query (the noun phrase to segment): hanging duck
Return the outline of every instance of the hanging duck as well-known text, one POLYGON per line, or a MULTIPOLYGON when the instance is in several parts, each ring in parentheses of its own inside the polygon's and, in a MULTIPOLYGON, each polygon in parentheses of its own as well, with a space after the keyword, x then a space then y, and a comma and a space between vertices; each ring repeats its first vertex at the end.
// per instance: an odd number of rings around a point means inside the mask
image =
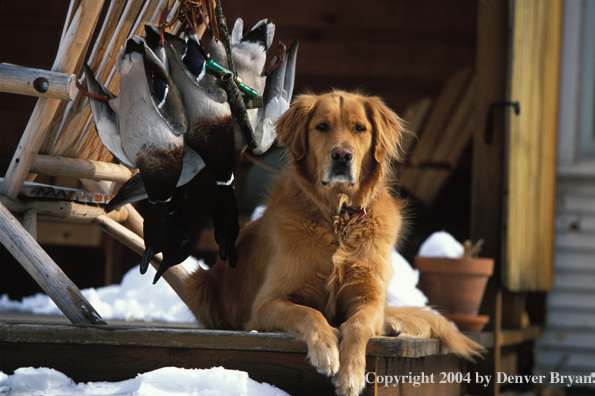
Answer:
MULTIPOLYGON (((293 91, 298 44, 297 40, 286 52, 284 46, 279 59, 273 60, 271 68, 265 74, 264 69, 266 50, 270 47, 274 31, 274 25, 267 24, 265 19, 258 23, 246 37, 242 37, 243 22, 240 18, 235 24, 232 34, 232 51, 238 72, 243 79, 245 86, 254 86, 262 93, 264 106, 260 108, 247 110, 253 130, 256 144, 252 151, 257 155, 266 152, 275 139, 274 121, 289 107, 293 91), (253 58, 258 58, 259 62, 253 62, 253 58)), ((217 126, 216 117, 231 119, 230 109, 226 104, 226 93, 217 78, 206 73, 218 74, 209 68, 219 67, 212 61, 217 60, 219 64, 227 65, 223 47, 215 43, 211 44, 215 53, 212 58, 208 58, 197 40, 191 37, 185 40, 164 33, 168 50, 165 64, 172 73, 172 78, 188 90, 189 103, 199 103, 188 111, 190 120, 207 120, 206 125, 217 126), (212 113, 203 110, 207 104, 212 113)), ((237 224, 237 203, 231 182, 229 186, 222 183, 218 187, 213 219, 215 224, 237 224)), ((110 201, 106 209, 110 211, 124 204, 137 201, 147 197, 142 180, 138 175, 131 178, 119 191, 116 197, 110 201)), ((227 164, 231 178, 247 145, 246 138, 242 136, 236 123, 232 134, 228 125, 227 138, 233 136, 233 149, 226 151, 227 157, 219 158, 215 155, 210 158, 211 164, 226 163, 225 159, 230 157, 230 151, 233 160, 231 166, 227 164)), ((191 179, 205 166, 202 158, 186 145, 183 171, 178 185, 184 184, 191 179)), ((237 235, 231 226, 230 239, 220 226, 218 234, 224 237, 216 239, 226 249, 231 244, 230 265, 235 265, 235 239, 237 235)), ((145 41, 156 53, 160 53, 160 33, 152 24, 146 24, 145 41)), ((205 137, 203 155, 209 156, 208 148, 221 143, 212 132, 205 137)), ((229 121, 222 124, 229 125, 229 121)))
MULTIPOLYGON (((171 201, 182 174, 185 159, 198 157, 197 153, 184 152, 184 135, 188 125, 186 116, 179 92, 164 66, 140 36, 128 39, 118 56, 117 69, 120 75, 120 96, 116 97, 101 82, 96 80, 89 66, 84 64, 90 103, 97 131, 104 145, 121 163, 131 168, 139 168, 144 191, 153 205, 157 217, 144 224, 146 251, 141 264, 141 272, 145 272, 153 255, 170 245, 162 243, 164 238, 171 238, 165 230, 174 228, 175 218, 171 214, 174 210, 173 205, 178 205, 179 199, 171 201)), ((186 240, 180 240, 172 244, 182 247, 186 245, 186 240)))
MULTIPOLYGON (((233 267, 236 262, 235 242, 239 232, 237 201, 234 191, 234 172, 238 167, 247 144, 246 140, 239 127, 234 121, 227 99, 227 94, 217 78, 206 71, 211 60, 225 67, 227 63, 223 45, 215 42, 211 43, 211 58, 208 57, 198 41, 192 35, 183 40, 168 34, 164 34, 166 53, 172 78, 180 88, 181 97, 189 119, 189 127, 185 137, 185 142, 200 155, 215 178, 217 185, 213 215, 215 238, 219 246, 219 256, 233 267)), ((241 22, 234 27, 231 39, 231 50, 238 73, 245 85, 262 92, 267 79, 263 74, 267 51, 270 45, 275 26, 262 21, 245 37, 241 38, 241 22)), ((248 113, 252 123, 256 122, 256 109, 248 113)), ((147 35, 156 34, 156 30, 147 27, 147 35)))

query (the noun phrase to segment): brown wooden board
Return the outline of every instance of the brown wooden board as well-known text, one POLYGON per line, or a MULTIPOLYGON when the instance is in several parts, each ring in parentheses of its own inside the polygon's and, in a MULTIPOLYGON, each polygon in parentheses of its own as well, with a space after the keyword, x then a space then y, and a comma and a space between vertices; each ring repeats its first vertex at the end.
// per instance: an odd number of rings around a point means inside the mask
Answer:
MULTIPOLYGON (((11 373, 18 367, 51 367, 67 375, 76 382, 121 381, 133 378, 138 374, 172 366, 190 369, 209 369, 213 367, 223 367, 227 369, 246 371, 253 380, 274 385, 294 396, 307 395, 334 395, 334 387, 329 378, 316 372, 309 362, 305 352, 297 353, 219 349, 203 349, 164 347, 113 346, 84 345, 0 343, 0 365, 5 373, 11 373)), ((367 356, 366 371, 384 376, 406 375, 418 376, 422 373, 433 380, 417 386, 413 381, 397 385, 374 384, 374 374, 368 374, 369 381, 362 395, 445 395, 460 395, 463 384, 455 382, 440 382, 443 377, 441 373, 464 372, 464 363, 454 355, 442 355, 422 358, 377 357, 367 356)))
MULTIPOLYGON (((230 369, 246 371, 253 380, 273 384, 293 395, 334 394, 334 388, 329 378, 317 373, 308 361, 306 345, 293 334, 189 329, 190 324, 148 326, 139 322, 124 325, 96 326, 39 323, 35 324, 10 323, 14 321, 28 322, 39 320, 39 316, 4 314, 0 318, 0 371, 10 374, 19 367, 50 367, 62 372, 77 382, 102 381, 120 381, 133 378, 138 374, 169 366, 188 368, 208 368, 220 366, 230 369)), ((393 337, 377 337, 370 340, 367 351, 366 369, 370 382, 364 391, 365 395, 381 394, 400 395, 461 395, 461 383, 441 382, 440 372, 461 372, 465 369, 459 358, 442 350, 436 339, 413 339, 393 337), (374 373, 381 376, 434 374, 433 381, 417 386, 413 383, 405 383, 395 387, 379 383, 374 394, 374 373)), ((469 336, 486 347, 490 347, 492 340, 490 333, 470 333, 469 336)))

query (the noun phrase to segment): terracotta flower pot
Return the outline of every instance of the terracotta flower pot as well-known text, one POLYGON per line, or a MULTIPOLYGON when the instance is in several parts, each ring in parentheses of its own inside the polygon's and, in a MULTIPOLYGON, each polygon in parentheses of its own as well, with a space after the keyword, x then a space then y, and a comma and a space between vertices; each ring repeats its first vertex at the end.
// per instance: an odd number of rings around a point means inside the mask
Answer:
POLYGON ((464 315, 477 315, 480 306, 488 279, 493 271, 493 259, 485 258, 466 258, 456 259, 421 257, 416 255, 415 260, 416 267, 420 272, 418 288, 428 297, 429 304, 446 313, 464 315))

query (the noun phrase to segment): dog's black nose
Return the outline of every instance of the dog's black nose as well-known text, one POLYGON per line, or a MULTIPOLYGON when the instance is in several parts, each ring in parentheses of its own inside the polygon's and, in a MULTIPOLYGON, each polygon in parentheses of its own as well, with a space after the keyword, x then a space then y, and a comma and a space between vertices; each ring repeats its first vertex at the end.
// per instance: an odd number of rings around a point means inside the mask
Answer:
POLYGON ((331 152, 331 156, 334 161, 344 162, 348 162, 352 160, 353 156, 353 152, 350 148, 346 147, 334 147, 331 152))

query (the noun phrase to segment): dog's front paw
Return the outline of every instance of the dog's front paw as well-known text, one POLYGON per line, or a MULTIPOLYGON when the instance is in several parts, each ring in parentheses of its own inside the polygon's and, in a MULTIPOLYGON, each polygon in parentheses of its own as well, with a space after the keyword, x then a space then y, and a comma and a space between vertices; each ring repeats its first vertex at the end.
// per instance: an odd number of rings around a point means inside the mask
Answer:
POLYGON ((331 380, 336 387, 336 394, 340 396, 357 396, 362 392, 366 384, 365 379, 365 371, 364 367, 359 367, 355 368, 352 366, 342 364, 338 374, 331 380))
POLYGON ((366 385, 365 378, 365 370, 366 360, 365 356, 367 340, 356 340, 352 337, 349 337, 349 331, 345 331, 344 324, 341 328, 342 336, 342 340, 340 346, 340 371, 333 377, 332 381, 336 388, 337 395, 344 396, 356 396, 360 394, 366 385))
POLYGON ((338 345, 339 341, 338 336, 338 330, 330 327, 326 330, 328 331, 320 332, 306 341, 308 346, 308 357, 312 365, 316 368, 318 373, 328 376, 334 376, 339 370, 339 352, 338 345))

